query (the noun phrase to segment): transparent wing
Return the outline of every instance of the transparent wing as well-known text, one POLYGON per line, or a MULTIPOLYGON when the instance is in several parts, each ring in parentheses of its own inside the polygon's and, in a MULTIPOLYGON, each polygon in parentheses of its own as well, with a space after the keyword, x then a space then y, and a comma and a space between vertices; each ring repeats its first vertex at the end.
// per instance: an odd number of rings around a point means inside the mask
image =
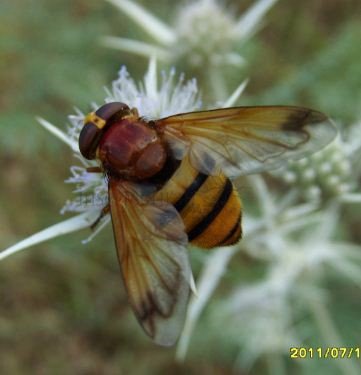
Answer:
POLYGON ((188 153, 194 167, 205 174, 215 174, 220 169, 230 177, 259 172, 277 167, 291 159, 298 159, 320 149, 333 140, 336 135, 336 130, 329 119, 322 113, 307 108, 287 106, 261 106, 259 107, 246 107, 230 108, 176 115, 156 121, 157 125, 164 135, 176 158, 181 159, 188 153))
POLYGON ((110 178, 109 183, 109 198, 117 251, 124 282, 130 303, 140 324, 148 335, 159 344, 168 346, 174 344, 182 330, 189 294, 191 273, 186 246, 187 238, 181 218, 173 206, 165 202, 147 202, 141 198, 131 184, 110 178))

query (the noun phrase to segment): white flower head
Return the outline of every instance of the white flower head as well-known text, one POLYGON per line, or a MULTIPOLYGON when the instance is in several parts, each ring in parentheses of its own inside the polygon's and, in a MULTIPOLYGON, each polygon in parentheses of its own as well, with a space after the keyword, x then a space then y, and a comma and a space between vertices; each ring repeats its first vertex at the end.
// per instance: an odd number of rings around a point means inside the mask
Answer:
POLYGON ((351 160, 348 151, 348 144, 339 137, 329 145, 322 150, 306 158, 296 161, 289 161, 287 169, 274 171, 273 174, 280 177, 286 183, 297 188, 302 196, 308 200, 326 200, 341 197, 345 194, 350 192, 356 188, 351 160))
POLYGON ((162 71, 162 78, 159 88, 157 83, 155 60, 151 60, 148 72, 145 76, 144 81, 137 85, 127 71, 126 67, 122 67, 117 80, 113 81, 111 90, 106 90, 107 94, 105 101, 108 102, 118 101, 126 103, 129 107, 138 109, 140 116, 150 119, 157 119, 184 112, 191 112, 201 108, 201 103, 198 93, 197 83, 195 79, 184 82, 184 75, 180 75, 177 83, 174 82, 175 78, 175 70, 171 69, 169 75, 162 71))
POLYGON ((233 62, 242 63, 241 57, 231 53, 234 43, 237 39, 237 35, 235 32, 236 19, 231 14, 227 12, 214 0, 204 0, 191 3, 180 10, 175 27, 175 29, 179 42, 174 45, 175 58, 188 60, 189 64, 196 67, 201 67, 208 64, 216 66, 225 62, 228 63, 233 62))
POLYGON ((151 44, 126 38, 108 37, 104 39, 105 44, 113 48, 145 56, 155 55, 161 60, 175 62, 180 60, 187 61, 192 67, 198 67, 228 65, 241 66, 244 62, 243 58, 233 50, 248 39, 258 30, 264 15, 273 5, 278 0, 258 0, 242 15, 237 17, 230 12, 217 0, 195 0, 180 7, 175 17, 176 22, 171 26, 159 19, 140 5, 129 0, 108 0, 140 26, 154 39, 157 44, 151 44))

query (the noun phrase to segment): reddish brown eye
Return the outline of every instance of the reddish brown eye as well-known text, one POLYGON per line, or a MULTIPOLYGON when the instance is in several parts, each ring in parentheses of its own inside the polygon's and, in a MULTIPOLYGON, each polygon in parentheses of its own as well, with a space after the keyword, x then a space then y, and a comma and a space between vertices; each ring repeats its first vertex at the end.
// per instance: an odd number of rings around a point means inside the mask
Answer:
POLYGON ((90 160, 95 158, 96 151, 102 132, 94 123, 86 123, 82 129, 79 136, 79 148, 81 153, 85 158, 90 160))
POLYGON ((98 116, 106 121, 107 121, 112 117, 119 114, 120 116, 124 114, 124 112, 129 112, 129 108, 126 104, 119 102, 112 102, 104 105, 99 108, 95 113, 98 116))
POLYGON ((79 146, 81 154, 87 159, 91 160, 95 158, 97 148, 101 137, 103 133, 103 128, 107 121, 116 116, 121 118, 121 117, 129 112, 129 108, 126 104, 119 102, 112 102, 104 105, 99 108, 96 112, 87 116, 93 116, 88 119, 90 121, 86 123, 80 133, 79 138, 79 146), (103 125, 99 125, 102 121, 103 125))

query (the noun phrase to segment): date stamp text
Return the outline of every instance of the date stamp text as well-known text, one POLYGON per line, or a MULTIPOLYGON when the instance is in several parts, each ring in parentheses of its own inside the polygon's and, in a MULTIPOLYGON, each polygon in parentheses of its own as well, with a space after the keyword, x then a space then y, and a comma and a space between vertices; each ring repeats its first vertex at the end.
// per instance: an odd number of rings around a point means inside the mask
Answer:
POLYGON ((359 359, 360 357, 361 347, 319 347, 315 348, 311 347, 290 347, 290 358, 293 359, 306 359, 306 358, 310 359, 314 358, 325 359, 329 358, 332 359, 355 358, 359 359))

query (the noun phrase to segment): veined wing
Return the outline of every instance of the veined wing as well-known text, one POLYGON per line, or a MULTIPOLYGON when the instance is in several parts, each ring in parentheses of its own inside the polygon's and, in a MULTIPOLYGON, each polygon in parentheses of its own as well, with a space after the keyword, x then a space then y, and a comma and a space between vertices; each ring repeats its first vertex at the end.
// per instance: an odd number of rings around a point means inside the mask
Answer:
POLYGON ((189 295, 191 272, 186 246, 187 240, 182 220, 174 207, 166 202, 147 202, 139 196, 131 184, 110 178, 109 183, 109 197, 113 227, 118 255, 124 282, 131 305, 139 322, 147 334, 157 343, 166 346, 174 344, 182 329, 189 295))
POLYGON ((277 167, 291 159, 299 159, 322 148, 332 141, 336 135, 336 130, 329 119, 323 114, 317 111, 301 107, 283 106, 262 106, 258 107, 239 107, 181 114, 162 119, 156 122, 158 128, 162 131, 176 158, 181 159, 188 153, 194 167, 205 174, 214 174, 221 170, 230 177, 259 172, 277 167))

